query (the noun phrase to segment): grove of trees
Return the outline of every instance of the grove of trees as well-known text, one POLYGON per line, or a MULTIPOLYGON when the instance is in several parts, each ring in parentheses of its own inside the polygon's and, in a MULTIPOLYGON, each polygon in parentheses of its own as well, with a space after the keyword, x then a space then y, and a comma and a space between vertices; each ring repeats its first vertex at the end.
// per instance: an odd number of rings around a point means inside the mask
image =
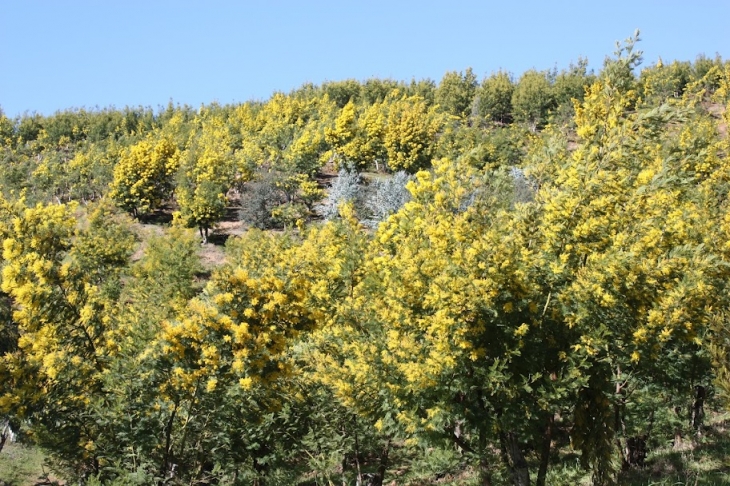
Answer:
POLYGON ((471 471, 477 484, 560 484, 555 468, 559 450, 571 448, 596 485, 618 484, 623 471, 640 465, 647 450, 670 441, 691 441, 702 432, 705 398, 730 406, 730 160, 730 65, 718 58, 640 67, 636 36, 623 43, 597 74, 582 60, 562 71, 495 72, 479 82, 471 68, 436 81, 346 80, 274 94, 268 101, 221 106, 71 110, 51 115, 0 116, 0 416, 26 441, 45 449, 62 475, 79 484, 405 484, 410 470, 430 470, 434 479, 455 469, 471 471), (201 265, 200 245, 229 214, 238 214, 249 229, 225 242, 225 262, 211 269, 201 265), (139 230, 162 215, 167 222, 152 233, 139 230))

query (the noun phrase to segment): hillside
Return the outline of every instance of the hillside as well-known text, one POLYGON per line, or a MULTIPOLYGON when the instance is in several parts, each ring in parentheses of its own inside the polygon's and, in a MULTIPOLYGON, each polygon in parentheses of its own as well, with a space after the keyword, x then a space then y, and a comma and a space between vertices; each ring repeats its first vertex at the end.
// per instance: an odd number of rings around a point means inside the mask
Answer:
POLYGON ((584 61, 561 71, 529 71, 516 80, 502 71, 478 81, 471 70, 447 73, 441 81, 344 80, 273 95, 266 101, 192 108, 71 110, 46 117, 1 118, 0 211, 0 419, 16 428, 22 441, 0 446, 0 480, 13 485, 32 484, 45 470, 68 484, 274 485, 278 484, 535 485, 709 485, 729 482, 727 408, 730 401, 730 245, 728 135, 730 64, 719 59, 653 65, 640 70, 634 37, 597 73, 588 73, 584 61))

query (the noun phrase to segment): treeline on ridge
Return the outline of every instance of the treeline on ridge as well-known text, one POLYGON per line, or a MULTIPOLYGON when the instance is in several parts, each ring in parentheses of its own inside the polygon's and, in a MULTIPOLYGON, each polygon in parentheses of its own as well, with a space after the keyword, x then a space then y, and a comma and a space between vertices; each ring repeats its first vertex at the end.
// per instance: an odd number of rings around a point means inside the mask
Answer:
MULTIPOLYGON (((135 217, 144 216, 166 205, 176 210, 188 225, 207 231, 223 217, 226 205, 245 206, 244 220, 258 227, 289 226, 318 216, 314 208, 327 196, 316 176, 324 169, 413 173, 430 167, 432 159, 458 158, 468 153, 474 166, 517 166, 524 155, 526 138, 552 121, 553 125, 570 127, 574 111, 573 100, 582 101, 586 87, 596 79, 583 60, 560 71, 527 71, 516 80, 505 70, 490 74, 480 82, 472 70, 446 73, 438 84, 428 79, 408 83, 377 79, 328 82, 320 86, 306 85, 288 94, 276 93, 268 101, 198 108, 169 104, 166 108, 82 109, 62 111, 50 116, 26 114, 11 120, 0 113, 0 138, 1 144, 0 187, 7 198, 22 195, 28 203, 45 202, 90 201, 108 194, 135 217), (241 204, 241 194, 253 199, 241 204), (263 206, 263 211, 252 211, 251 207, 263 206)), ((668 99, 681 97, 686 87, 704 80, 708 94, 718 88, 717 76, 707 76, 713 67, 722 68, 722 60, 700 57, 693 63, 676 61, 666 66, 660 63, 643 70, 638 79, 639 105, 658 105, 668 99)))

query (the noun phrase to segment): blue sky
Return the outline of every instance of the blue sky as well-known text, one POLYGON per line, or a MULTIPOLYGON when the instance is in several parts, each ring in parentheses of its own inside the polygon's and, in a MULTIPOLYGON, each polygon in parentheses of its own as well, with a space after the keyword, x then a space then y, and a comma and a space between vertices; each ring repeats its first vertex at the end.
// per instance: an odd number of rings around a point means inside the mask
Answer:
POLYGON ((446 71, 472 69, 481 78, 503 68, 517 76, 528 69, 562 68, 584 56, 596 70, 615 49, 615 44, 640 28, 645 64, 654 64, 660 55, 663 60, 694 60, 697 55, 730 57, 730 2, 725 0, 541 1, 400 1, 396 0, 338 1, 310 0, 291 1, 79 0, 3 0, 0 11, 0 107, 10 118, 27 111, 48 114, 70 108, 149 106, 156 108, 169 102, 197 106, 213 102, 228 103, 267 98, 275 91, 289 91, 305 83, 376 77, 403 80, 431 78, 438 82, 446 71))

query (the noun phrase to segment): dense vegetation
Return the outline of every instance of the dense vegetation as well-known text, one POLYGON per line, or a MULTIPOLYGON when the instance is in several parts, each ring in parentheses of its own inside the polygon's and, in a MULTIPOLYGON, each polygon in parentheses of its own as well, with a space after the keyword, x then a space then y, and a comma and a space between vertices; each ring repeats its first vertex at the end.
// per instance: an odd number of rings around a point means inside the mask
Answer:
POLYGON ((62 475, 82 484, 380 484, 391 481, 427 485, 451 474, 477 484, 562 484, 557 468, 570 448, 596 485, 615 484, 642 463, 648 450, 700 440, 705 430, 705 401, 730 405, 730 262, 729 63, 705 58, 637 69, 641 59, 631 38, 593 75, 583 60, 563 71, 527 71, 517 81, 507 72, 495 72, 480 83, 472 71, 446 73, 440 82, 378 80, 333 82, 273 95, 268 101, 226 106, 70 110, 50 116, 0 117, 0 237, 0 415, 26 441, 45 449, 62 475), (211 270, 201 265, 195 227, 205 244, 218 223, 236 213, 250 228, 240 237, 228 237, 225 262, 211 270), (142 234, 140 222, 162 225, 159 232, 142 234))

